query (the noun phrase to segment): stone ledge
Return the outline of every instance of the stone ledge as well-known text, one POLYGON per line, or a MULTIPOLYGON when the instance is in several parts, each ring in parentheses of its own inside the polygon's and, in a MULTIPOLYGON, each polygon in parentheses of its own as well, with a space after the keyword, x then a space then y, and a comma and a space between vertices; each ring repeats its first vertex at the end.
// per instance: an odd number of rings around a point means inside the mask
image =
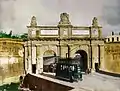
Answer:
POLYGON ((12 82, 16 83, 19 82, 19 76, 13 76, 15 77, 10 77, 6 78, 2 81, 1 79, 0 84, 0 86, 6 84, 10 84, 12 82))
POLYGON ((53 78, 45 76, 38 74, 30 74, 30 75, 38 77, 42 79, 50 81, 54 83, 66 86, 71 87, 76 89, 80 89, 77 91, 81 90, 79 91, 93 91, 93 89, 86 87, 81 87, 77 85, 74 85, 74 83, 72 83, 60 80, 53 78))

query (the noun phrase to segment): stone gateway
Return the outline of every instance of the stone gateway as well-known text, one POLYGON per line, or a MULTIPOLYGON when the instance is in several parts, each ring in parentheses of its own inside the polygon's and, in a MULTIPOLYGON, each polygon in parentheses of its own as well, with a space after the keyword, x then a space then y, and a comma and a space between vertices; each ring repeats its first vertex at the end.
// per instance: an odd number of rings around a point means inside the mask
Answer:
POLYGON ((102 30, 102 27, 98 25, 98 22, 96 17, 93 18, 92 25, 90 26, 76 26, 72 25, 70 21, 69 16, 67 13, 62 13, 60 16, 60 22, 55 26, 40 26, 38 25, 36 20, 37 20, 35 16, 32 17, 30 26, 27 26, 28 30, 28 39, 25 43, 24 47, 25 53, 24 57, 25 63, 25 72, 30 73, 37 73, 35 74, 42 73, 45 66, 46 70, 48 66, 49 65, 54 64, 55 61, 57 57, 68 58, 74 58, 77 54, 77 56, 81 56, 82 61, 82 65, 84 70, 85 71, 89 69, 92 71, 95 71, 95 64, 97 63, 99 68, 104 69, 104 64, 102 64, 104 61, 104 37, 103 39, 101 34, 102 30))

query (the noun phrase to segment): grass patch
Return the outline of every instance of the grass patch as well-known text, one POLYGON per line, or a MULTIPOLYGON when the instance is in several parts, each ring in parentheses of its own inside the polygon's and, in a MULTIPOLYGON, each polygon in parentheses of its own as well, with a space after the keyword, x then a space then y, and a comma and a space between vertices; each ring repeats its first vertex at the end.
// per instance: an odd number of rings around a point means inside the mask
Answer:
POLYGON ((0 86, 0 91, 19 91, 18 89, 19 85, 19 83, 10 83, 12 84, 7 84, 0 86), (6 90, 4 90, 4 89, 5 89, 6 90))

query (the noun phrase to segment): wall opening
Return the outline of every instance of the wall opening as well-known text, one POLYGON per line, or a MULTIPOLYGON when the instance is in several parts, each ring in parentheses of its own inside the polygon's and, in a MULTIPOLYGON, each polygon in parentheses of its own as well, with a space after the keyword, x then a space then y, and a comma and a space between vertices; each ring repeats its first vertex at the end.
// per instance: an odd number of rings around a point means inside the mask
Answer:
POLYGON ((56 58, 56 53, 52 50, 48 50, 44 52, 43 57, 43 71, 46 72, 55 72, 55 68, 56 58))
POLYGON ((32 73, 36 74, 36 64, 32 64, 32 73))
POLYGON ((87 60, 87 53, 83 50, 79 50, 75 52, 76 56, 75 54, 75 58, 79 58, 78 59, 80 63, 81 69, 83 72, 87 72, 86 71, 88 67, 87 60))

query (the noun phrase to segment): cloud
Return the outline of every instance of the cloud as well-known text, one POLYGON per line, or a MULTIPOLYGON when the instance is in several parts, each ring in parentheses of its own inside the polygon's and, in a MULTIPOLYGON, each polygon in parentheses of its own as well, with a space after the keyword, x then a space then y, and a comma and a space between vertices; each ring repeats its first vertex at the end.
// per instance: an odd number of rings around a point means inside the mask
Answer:
POLYGON ((5 30, 5 32, 9 32, 11 28, 12 29, 14 26, 13 27, 15 18, 14 5, 14 0, 8 1, 10 0, 0 0, 0 20, 1 24, 0 22, 1 28, 1 30, 5 30), (9 30, 8 31, 8 29, 9 29, 9 30))
POLYGON ((70 20, 73 25, 88 26, 92 25, 91 24, 92 19, 94 16, 98 17, 99 22, 103 27, 103 31, 104 35, 107 35, 109 31, 116 30, 116 29, 119 30, 120 20, 120 9, 119 11, 120 5, 120 0, 0 0, 0 21, 1 29, 3 29, 6 31, 10 31, 10 29, 12 29, 14 33, 21 33, 26 32, 28 31, 26 27, 28 25, 29 25, 31 17, 34 15, 38 18, 37 19, 38 25, 57 25, 59 21, 59 17, 60 13, 65 12, 69 13, 70 20))
POLYGON ((102 13, 101 20, 103 24, 103 33, 105 36, 110 35, 110 32, 114 31, 115 32, 119 32, 120 28, 120 16, 119 18, 120 14, 120 9, 119 11, 120 7, 120 0, 106 0, 106 1, 103 7, 102 13))
POLYGON ((116 26, 120 24, 120 12, 119 8, 120 10, 120 5, 119 1, 116 1, 116 5, 112 4, 114 5, 107 5, 103 7, 103 19, 106 20, 107 23, 111 25, 116 26))

